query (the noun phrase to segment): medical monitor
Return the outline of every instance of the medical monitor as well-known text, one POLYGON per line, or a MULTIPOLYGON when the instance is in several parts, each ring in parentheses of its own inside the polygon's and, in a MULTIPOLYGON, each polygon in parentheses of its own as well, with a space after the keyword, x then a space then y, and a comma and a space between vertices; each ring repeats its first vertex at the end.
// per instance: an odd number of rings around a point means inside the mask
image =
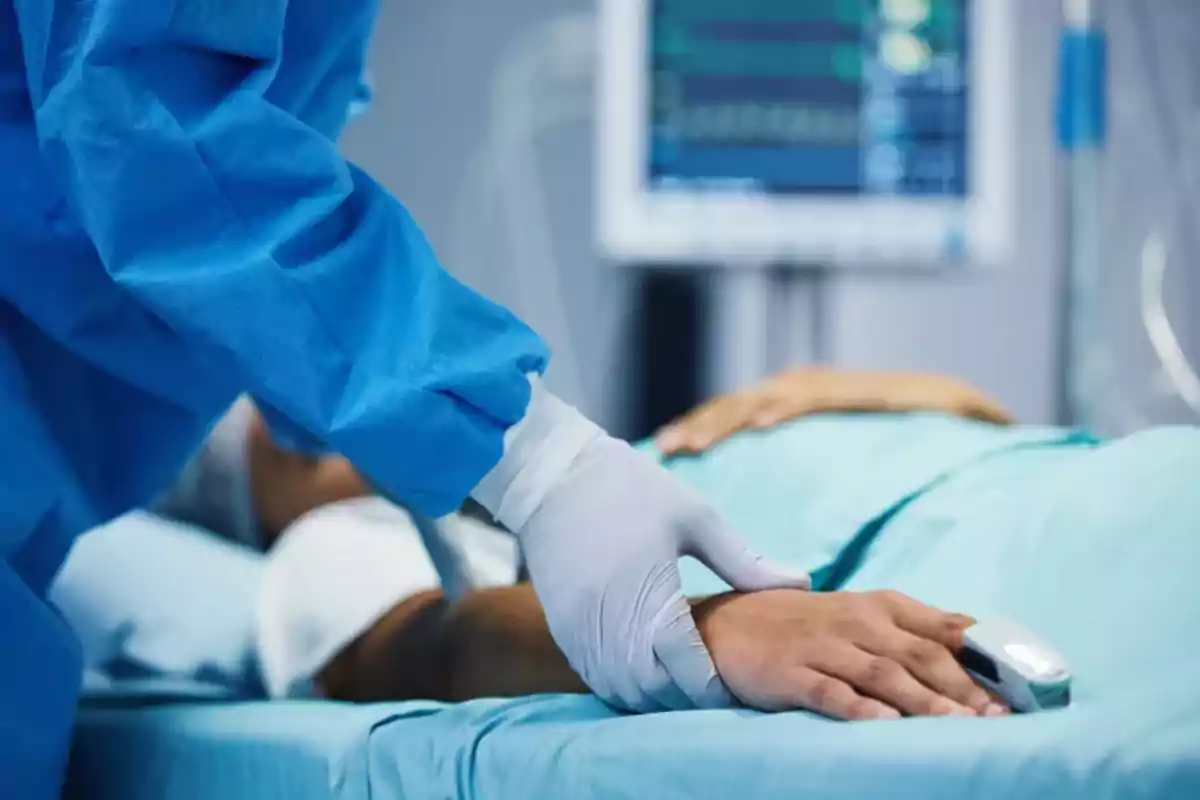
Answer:
POLYGON ((1011 0, 601 0, 598 131, 598 236, 605 255, 622 262, 754 263, 775 262, 861 266, 1005 262, 1013 241, 1014 89, 1017 49, 1011 0))

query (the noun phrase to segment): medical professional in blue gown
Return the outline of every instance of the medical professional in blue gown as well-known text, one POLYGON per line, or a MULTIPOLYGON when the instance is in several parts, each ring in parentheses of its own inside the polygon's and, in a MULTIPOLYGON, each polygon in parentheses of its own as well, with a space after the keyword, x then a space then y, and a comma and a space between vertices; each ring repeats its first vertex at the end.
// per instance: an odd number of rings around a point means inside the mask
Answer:
POLYGON ((252 394, 276 431, 301 444, 342 452, 389 494, 428 514, 445 514, 470 494, 519 537, 557 641, 589 685, 606 700, 634 711, 720 705, 728 700, 679 591, 676 557, 694 553, 742 590, 805 585, 748 552, 703 501, 548 393, 538 379, 547 361, 543 345, 520 321, 448 277, 404 208, 369 176, 340 157, 334 143, 359 84, 375 3, 362 0, 0 0, 0 617, 4 625, 0 672, 0 797, 51 798, 61 781, 79 679, 76 645, 43 596, 77 534, 152 497, 241 390, 252 394))

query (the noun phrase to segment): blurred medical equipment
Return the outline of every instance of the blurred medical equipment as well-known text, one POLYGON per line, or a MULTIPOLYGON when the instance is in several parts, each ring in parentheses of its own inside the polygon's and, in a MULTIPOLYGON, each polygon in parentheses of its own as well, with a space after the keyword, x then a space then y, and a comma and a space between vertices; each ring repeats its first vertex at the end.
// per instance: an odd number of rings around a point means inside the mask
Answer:
POLYGON ((1004 619, 994 619, 976 624, 964 632, 964 646, 958 657, 965 669, 986 687, 996 692, 1014 711, 1029 712, 1064 707, 1070 703, 1071 674, 1063 658, 1049 646, 1023 627, 1004 619))
POLYGON ((1005 263, 1013 240, 1013 10, 1006 0, 888 0, 878 3, 842 0, 787 4, 771 0, 606 0, 600 8, 599 237, 605 252, 622 261, 706 263, 931 264, 967 257, 976 262, 1005 263))
MULTIPOLYGON (((668 0, 605 0, 598 31, 587 14, 563 17, 528 34, 507 57, 494 87, 492 124, 461 193, 458 245, 482 248, 487 240, 467 234, 467 200, 488 198, 505 217, 519 307, 554 344, 559 356, 551 381, 569 397, 593 397, 564 302, 546 302, 563 294, 548 228, 551 204, 544 195, 535 143, 550 130, 587 118, 591 61, 599 38, 597 222, 605 253, 636 264, 718 262, 710 344, 711 392, 735 389, 795 360, 827 358, 825 285, 831 264, 902 264, 924 227, 888 223, 855 232, 849 222, 887 213, 892 221, 936 207, 950 234, 923 265, 965 260, 990 264, 1011 245, 1013 188, 1003 158, 1014 158, 1012 60, 1018 51, 1013 4, 986 0, 895 0, 877 5, 846 2, 783 5, 710 1, 697 5, 668 0), (842 51, 842 61, 829 63, 825 78, 846 77, 845 21, 857 21, 878 57, 857 72, 858 90, 836 102, 805 61, 771 63, 780 49, 842 51), (814 161, 838 132, 835 117, 862 116, 857 146, 861 170, 843 172, 841 188, 825 186, 830 176, 806 171, 809 182, 787 184, 785 170, 814 161), (893 192, 881 188, 884 160, 867 157, 900 149, 914 159, 931 151, 868 139, 932 124, 943 154, 940 173, 918 159, 912 171, 897 173, 893 192), (959 96, 949 80, 914 99, 903 94, 918 78, 888 80, 887 64, 943 77, 956 59, 961 69, 959 96), (1000 214, 986 214, 973 245, 969 222, 984 214, 972 187, 999 187, 987 197, 1006 199, 1000 214), (921 31, 957 18, 962 36, 909 47, 921 31), (908 124, 895 113, 905 101, 915 109, 908 124), (759 221, 734 225, 738 210, 759 221), (795 224, 766 226, 790 213, 795 224), (716 85, 715 94, 680 89, 716 85), (910 237, 908 249, 885 240, 910 237), (957 233, 948 210, 958 206, 957 233), (777 33, 754 38, 764 26, 777 33)), ((1065 0, 1059 97, 1059 139, 1067 155, 1069 213, 1060 323, 1060 418, 1111 434, 1144 427, 1163 416, 1142 406, 1117 369, 1129 358, 1105 339, 1106 312, 1096 296, 1103 281, 1100 210, 1104 167, 1106 47, 1096 0, 1065 0)), ((1149 383, 1156 399, 1176 398, 1200 412, 1200 382, 1168 317, 1163 295, 1172 242, 1192 236, 1186 222, 1200 214, 1193 169, 1172 170, 1174 210, 1147 235, 1140 257, 1141 320, 1161 368, 1149 383)), ((1122 4, 1138 32, 1136 54, 1144 66, 1147 108, 1172 163, 1190 164, 1190 150, 1179 142, 1191 125, 1163 96, 1160 55, 1148 33, 1149 8, 1140 0, 1122 4)), ((615 309, 600 336, 604 356, 591 374, 606 375, 618 352, 611 345, 625 316, 615 309)))
MULTIPOLYGON (((1065 238, 1067 255, 1060 313, 1061 373, 1061 420, 1114 436, 1155 422, 1152 414, 1137 395, 1139 388, 1118 377, 1111 325, 1105 316, 1104 288, 1115 276, 1106 272, 1102 216, 1108 122, 1108 48, 1102 4, 1099 0, 1064 0, 1058 97, 1058 138, 1067 160, 1068 227, 1065 238)), ((1192 164, 1194 145, 1184 139, 1197 111, 1191 110, 1192 119, 1179 121, 1165 95, 1165 80, 1151 32, 1150 9, 1143 1, 1133 0, 1123 5, 1134 32, 1132 49, 1144 74, 1142 97, 1147 98, 1153 124, 1144 127, 1159 131, 1172 180, 1165 219, 1151 226, 1138 255, 1140 321, 1159 364, 1148 388, 1157 395, 1176 396, 1195 414, 1200 414, 1200 380, 1176 334, 1165 305, 1165 280, 1170 259, 1167 242, 1178 242, 1200 213, 1192 164)), ((1112 269, 1126 269, 1133 265, 1117 264, 1112 269)))
POLYGON ((1148 235, 1141 253, 1141 320, 1162 367, 1163 385, 1174 392, 1192 412, 1200 416, 1200 378, 1184 350, 1172 325, 1165 306, 1165 279, 1168 263, 1167 241, 1177 242, 1187 232, 1195 242, 1196 219, 1200 214, 1200 192, 1196 184, 1196 140, 1186 138, 1195 128, 1200 109, 1188 108, 1189 119, 1177 121, 1165 96, 1159 57, 1149 36, 1150 9, 1143 0, 1132 0, 1131 9, 1138 42, 1137 52, 1147 73, 1147 94, 1152 104, 1156 124, 1172 162, 1180 167, 1170 172, 1176 183, 1165 223, 1148 235))
MULTIPOLYGON (((830 266, 923 266, 961 262, 1002 263, 1013 242, 1013 161, 1012 9, 1003 0, 891 0, 876 7, 851 0, 812 4, 605 0, 597 25, 588 14, 563 16, 530 32, 506 55, 495 81, 490 125, 459 192, 457 247, 481 247, 482 237, 473 234, 473 201, 503 213, 516 308, 555 345, 556 359, 548 380, 569 397, 588 397, 579 345, 564 312, 563 294, 548 227, 550 213, 537 161, 536 143, 549 131, 587 117, 592 58, 599 48, 596 134, 597 228, 604 254, 629 263, 721 264, 710 350, 713 392, 740 387, 793 358, 770 339, 772 330, 789 330, 788 341, 808 339, 816 360, 823 360, 823 268, 830 266), (768 269, 778 264, 793 268, 785 275, 768 269)), ((495 261, 495 252, 452 251, 450 261, 495 261)), ((593 374, 604 375, 616 351, 610 347, 593 374)), ((611 342, 625 317, 617 313, 604 340, 611 342)))
POLYGON ((719 265, 710 372, 713 392, 738 388, 795 357, 774 358, 771 334, 797 319, 808 322, 807 335, 811 361, 825 360, 823 272, 827 267, 925 268, 956 264, 1004 264, 1014 245, 1014 57, 1017 49, 1013 4, 1002 0, 889 0, 879 3, 838 0, 814 3, 780 3, 773 0, 606 0, 601 6, 597 177, 599 242, 606 255, 625 262, 719 265))
POLYGON ((1100 221, 1101 207, 1101 161, 1106 128, 1107 41, 1098 20, 1093 0, 1063 0, 1063 29, 1060 45, 1057 128, 1059 145, 1065 152, 1068 174, 1066 183, 1067 227, 1064 237, 1066 256, 1059 314, 1060 374, 1060 416, 1065 423, 1082 425, 1094 430, 1104 427, 1096 408, 1100 391, 1111 381, 1111 354, 1095 340, 1103 325, 1100 305, 1095 296, 1101 279, 1100 221))

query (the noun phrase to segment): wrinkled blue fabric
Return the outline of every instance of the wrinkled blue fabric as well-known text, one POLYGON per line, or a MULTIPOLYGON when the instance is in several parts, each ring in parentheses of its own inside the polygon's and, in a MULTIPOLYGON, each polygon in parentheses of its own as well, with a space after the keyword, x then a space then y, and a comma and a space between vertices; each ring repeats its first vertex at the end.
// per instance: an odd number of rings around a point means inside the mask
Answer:
MULTIPOLYGON (((253 393, 273 425, 346 454, 392 496, 433 515, 451 509, 500 458, 504 430, 521 417, 530 392, 525 375, 543 368, 546 353, 539 339, 510 314, 468 290, 442 271, 420 231, 401 205, 367 175, 338 155, 334 142, 360 89, 366 43, 376 10, 369 0, 0 0, 0 444, 0 568, 8 652, 24 652, 51 635, 39 603, 76 534, 149 499, 168 479, 240 390, 253 393)), ((0 779, 38 781, 61 752, 69 717, 25 710, 3 688, 0 695, 0 779), (42 739, 58 742, 32 758, 20 753, 42 739)), ((31 667, 20 690, 49 708, 64 705, 55 668, 31 667)))

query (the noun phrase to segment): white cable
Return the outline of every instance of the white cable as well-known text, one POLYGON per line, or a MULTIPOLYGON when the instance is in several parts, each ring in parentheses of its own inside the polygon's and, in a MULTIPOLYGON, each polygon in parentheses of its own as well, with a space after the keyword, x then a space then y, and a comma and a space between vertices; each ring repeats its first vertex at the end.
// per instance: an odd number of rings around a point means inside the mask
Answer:
POLYGON ((1165 307, 1165 274, 1167 266, 1167 252, 1161 236, 1154 231, 1144 242, 1140 260, 1141 288, 1141 318, 1147 334, 1158 358, 1175 392, 1192 411, 1200 414, 1200 378, 1191 365, 1174 331, 1165 307))
MULTIPOLYGON (((1200 414, 1200 378, 1192 366, 1175 333, 1165 306, 1165 276, 1168 264, 1167 246, 1161 232, 1151 231, 1143 244, 1140 261, 1141 321, 1171 389, 1193 412, 1200 414)), ((1162 71, 1152 43, 1148 6, 1142 2, 1131 5, 1128 10, 1135 33, 1135 49, 1147 82, 1146 95, 1156 116, 1167 157, 1177 162, 1171 172, 1177 183, 1175 207, 1171 210, 1167 229, 1169 234, 1180 231, 1180 218, 1186 210, 1196 208, 1196 191, 1191 148, 1183 146, 1184 123, 1173 118, 1166 98, 1162 71)))

